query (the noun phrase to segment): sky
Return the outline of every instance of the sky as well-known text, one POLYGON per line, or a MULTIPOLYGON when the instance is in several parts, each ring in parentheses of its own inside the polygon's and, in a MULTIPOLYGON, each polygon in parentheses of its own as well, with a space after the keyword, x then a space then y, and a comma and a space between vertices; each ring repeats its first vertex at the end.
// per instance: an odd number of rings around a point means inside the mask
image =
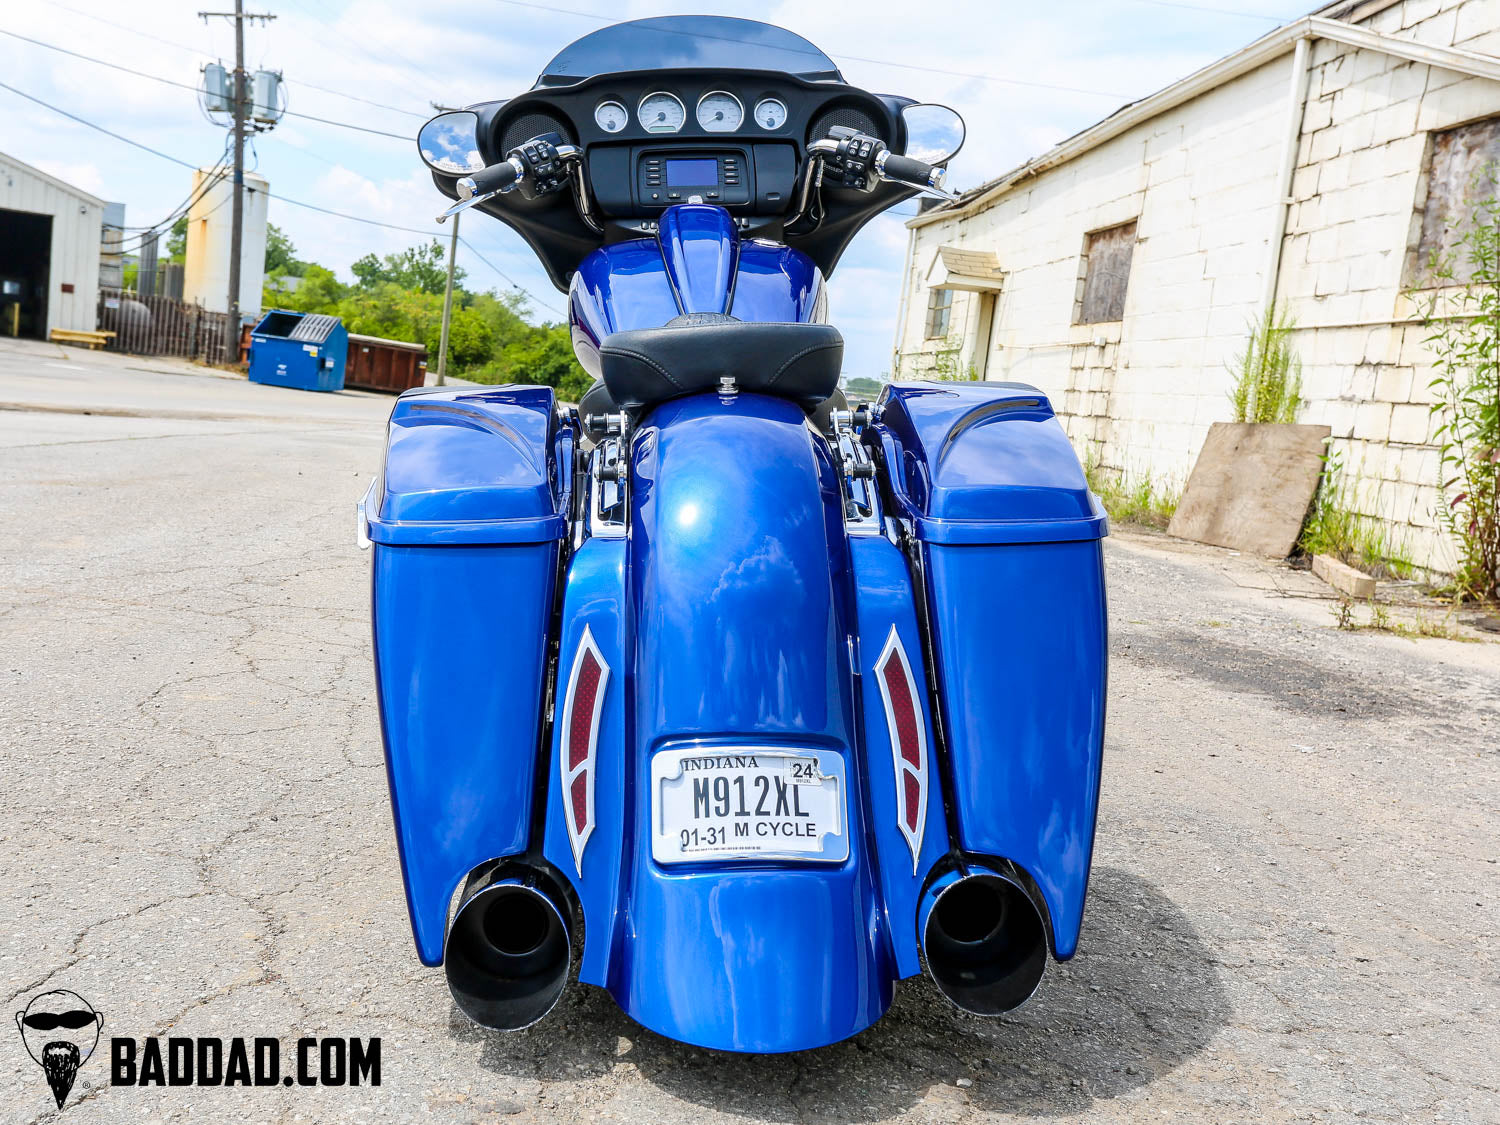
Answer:
MULTIPOLYGON (((1146 96, 1309 10, 1292 0, 950 0, 935 9, 889 0, 769 0, 761 5, 671 0, 421 0, 247 0, 247 11, 275 14, 275 21, 247 25, 246 67, 282 70, 290 111, 400 135, 383 137, 291 115, 255 140, 247 161, 277 195, 400 226, 446 234, 432 220, 444 203, 410 141, 435 103, 452 106, 511 96, 531 87, 542 64, 572 40, 612 21, 700 11, 758 19, 790 28, 826 50, 855 87, 951 105, 966 119, 969 140, 950 166, 949 185, 961 191, 990 179, 1140 97, 1146 96)), ((232 22, 197 17, 206 0, 32 0, 0 6, 0 29, 196 88, 203 63, 234 60, 232 22)), ((192 165, 212 166, 226 144, 227 130, 202 114, 193 91, 130 75, 0 33, 0 82, 192 165)), ((0 88, 0 150, 103 198, 127 204, 127 226, 144 227, 169 215, 191 190, 190 170, 95 131, 0 88)), ((878 377, 889 370, 911 202, 872 221, 856 238, 829 282, 830 318, 846 336, 845 375, 878 377)), ((561 319, 566 304, 518 236, 494 219, 473 215, 463 225, 459 259, 471 287, 529 291, 535 319, 561 319)), ((272 198, 269 219, 290 236, 301 258, 328 265, 349 281, 348 265, 366 253, 385 254, 423 240, 422 236, 329 216, 272 198)))

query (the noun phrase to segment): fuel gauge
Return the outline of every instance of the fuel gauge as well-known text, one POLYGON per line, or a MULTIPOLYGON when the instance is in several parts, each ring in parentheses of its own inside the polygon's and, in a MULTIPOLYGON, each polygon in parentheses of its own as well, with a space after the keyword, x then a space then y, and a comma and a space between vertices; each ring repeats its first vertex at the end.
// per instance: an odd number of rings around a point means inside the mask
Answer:
POLYGON ((771 96, 760 101, 755 107, 753 116, 758 126, 769 131, 781 128, 787 120, 788 112, 786 105, 780 100, 771 96))
POLYGON ((594 111, 594 119, 597 125, 604 131, 608 133, 616 133, 624 129, 629 120, 629 113, 623 105, 615 101, 603 101, 597 105, 594 111))

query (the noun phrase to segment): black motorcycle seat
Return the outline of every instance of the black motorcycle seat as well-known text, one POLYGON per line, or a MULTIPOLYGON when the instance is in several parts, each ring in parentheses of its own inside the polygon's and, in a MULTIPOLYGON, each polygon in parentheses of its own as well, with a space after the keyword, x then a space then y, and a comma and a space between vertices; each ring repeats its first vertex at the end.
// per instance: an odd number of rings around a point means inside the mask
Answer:
MULTIPOLYGON (((602 443, 607 436, 607 416, 622 413, 622 409, 613 398, 602 380, 595 380, 579 401, 578 410, 585 432, 595 445, 602 443)), ((831 428, 832 411, 848 409, 848 402, 843 391, 836 387, 831 394, 819 404, 805 408, 809 421, 818 433, 827 435, 831 428)), ((640 410, 628 411, 634 425, 640 410)))
POLYGON ((646 408, 678 396, 719 388, 723 377, 732 377, 737 389, 792 399, 808 409, 828 398, 837 387, 844 343, 838 330, 826 324, 749 322, 716 314, 682 315, 660 328, 619 331, 606 336, 599 347, 603 380, 616 404, 627 410, 646 408))

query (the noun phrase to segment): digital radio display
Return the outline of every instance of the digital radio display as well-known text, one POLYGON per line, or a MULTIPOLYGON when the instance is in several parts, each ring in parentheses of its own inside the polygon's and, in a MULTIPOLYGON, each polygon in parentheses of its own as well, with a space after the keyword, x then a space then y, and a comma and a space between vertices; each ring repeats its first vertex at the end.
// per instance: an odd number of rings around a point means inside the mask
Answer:
POLYGON ((717 185, 719 180, 718 161, 712 157, 705 159, 669 159, 665 161, 666 175, 666 183, 668 187, 688 187, 717 185))

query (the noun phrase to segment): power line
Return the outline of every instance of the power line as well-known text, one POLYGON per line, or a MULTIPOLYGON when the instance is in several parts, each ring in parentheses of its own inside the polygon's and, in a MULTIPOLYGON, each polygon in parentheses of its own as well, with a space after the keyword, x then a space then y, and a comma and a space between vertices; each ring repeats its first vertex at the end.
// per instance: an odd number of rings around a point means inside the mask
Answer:
MULTIPOLYGON (((890 60, 842 54, 826 56, 836 59, 1001 84, 1111 98, 1128 98, 1132 95, 1114 92, 1052 84, 979 73, 964 72, 890 60)), ((595 20, 599 27, 609 26, 607 17, 600 14, 521 0, 495 0, 495 2, 523 8, 595 20)), ((717 40, 742 45, 742 41, 731 37, 657 27, 659 33, 683 35, 692 38, 717 40)), ((825 57, 823 51, 815 49, 800 52, 819 58, 825 57)), ((799 49, 788 46, 786 50, 795 52, 799 49)))
MULTIPOLYGON (((0 87, 83 125, 177 165, 197 171, 193 164, 133 140, 0 81, 0 87)), ((266 192, 268 198, 336 217, 382 228, 432 237, 437 235, 437 230, 414 228, 385 222, 343 212, 266 192)), ((470 246, 471 251, 487 266, 538 304, 555 312, 559 311, 542 301, 535 293, 516 283, 481 256, 470 246)))
MULTIPOLYGON (((127 25, 113 21, 99 15, 71 7, 54 0, 43 0, 50 5, 109 26, 193 55, 200 58, 205 54, 213 54, 216 52, 193 47, 160 37, 127 25)), ((379 108, 425 120, 432 115, 374 101, 365 97, 298 79, 298 85, 311 89, 367 104, 379 108)))
POLYGON ((463 236, 459 236, 458 241, 463 245, 477 258, 492 271, 508 282, 512 287, 528 297, 539 306, 566 319, 566 314, 561 310, 543 301, 532 292, 528 290, 502 271, 486 258, 463 236))
MULTIPOLYGON (((393 59, 383 51, 378 50, 373 43, 353 38, 344 31, 339 31, 342 38, 356 48, 378 66, 384 67, 389 73, 403 75, 405 81, 409 83, 415 78, 425 85, 430 83, 433 77, 430 72, 418 70, 409 61, 402 59, 393 59)), ((334 26, 320 13, 299 0, 291 0, 294 6, 310 19, 322 26, 330 28, 334 26)), ((365 30, 374 30, 367 25, 365 30)))
MULTIPOLYGON (((56 52, 122 72, 171 86, 192 91, 196 95, 200 92, 198 86, 141 71, 119 64, 87 55, 5 29, 0 28, 0 34, 36 45, 56 52)), ((413 137, 294 111, 288 109, 281 111, 286 115, 362 132, 410 142, 416 141, 413 137)), ((273 108, 255 106, 254 108, 273 108)))
POLYGON ((38 104, 74 121, 96 130, 134 147, 191 170, 197 170, 194 165, 121 135, 42 100, 0 80, 0 87, 10 91, 34 103, 38 104))

